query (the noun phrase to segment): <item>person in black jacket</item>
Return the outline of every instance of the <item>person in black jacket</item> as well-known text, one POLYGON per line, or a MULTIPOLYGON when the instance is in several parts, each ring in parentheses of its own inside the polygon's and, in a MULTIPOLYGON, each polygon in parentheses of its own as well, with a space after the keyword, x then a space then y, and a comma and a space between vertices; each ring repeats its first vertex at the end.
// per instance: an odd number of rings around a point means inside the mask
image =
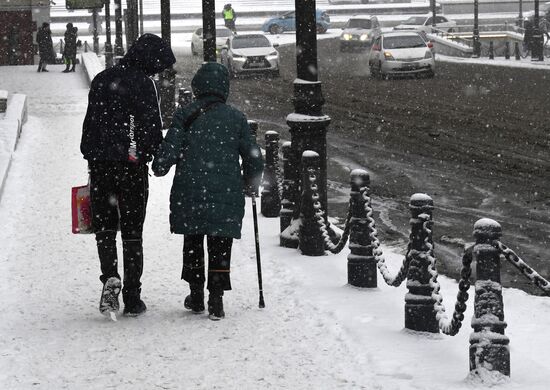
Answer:
POLYGON ((65 45, 63 54, 66 66, 66 69, 62 71, 65 73, 71 72, 75 72, 76 61, 77 45, 77 35, 78 27, 73 27, 73 23, 68 23, 66 26, 66 31, 64 35, 65 41, 65 45))
POLYGON ((37 41, 39 52, 40 59, 39 64, 37 71, 40 72, 49 72, 46 68, 47 64, 55 62, 55 56, 49 23, 44 22, 39 30, 37 34, 37 41))
POLYGON ((121 283, 117 265, 116 233, 119 226, 122 238, 124 268, 124 286, 122 290, 125 315, 135 316, 145 311, 146 307, 140 297, 143 262, 142 233, 148 194, 148 162, 153 158, 162 140, 162 128, 157 91, 151 76, 168 68, 175 63, 175 57, 169 45, 155 34, 144 34, 136 41, 118 64, 100 73, 93 79, 90 90, 88 108, 84 122, 81 144, 81 152, 89 164, 92 214, 102 274, 99 279, 104 283, 99 311, 106 315, 119 310, 118 295, 121 289, 121 283))

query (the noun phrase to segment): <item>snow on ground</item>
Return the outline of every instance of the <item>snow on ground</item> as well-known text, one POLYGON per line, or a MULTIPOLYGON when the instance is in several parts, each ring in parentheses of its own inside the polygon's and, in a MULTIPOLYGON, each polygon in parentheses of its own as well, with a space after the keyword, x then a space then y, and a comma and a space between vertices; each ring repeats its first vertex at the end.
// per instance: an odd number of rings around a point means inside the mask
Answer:
POLYGON ((512 54, 510 59, 508 61, 503 57, 497 57, 493 60, 488 59, 487 57, 479 58, 465 58, 448 56, 437 54, 436 61, 459 63, 477 64, 507 67, 524 68, 546 70, 546 71, 550 70, 550 62, 548 58, 543 61, 532 61, 530 57, 517 60, 512 54))
MULTIPOLYGON (((87 99, 86 75, 79 66, 77 73, 63 74, 61 65, 49 67, 51 73, 37 73, 34 66, 2 67, 3 89, 29 94, 29 114, 0 205, 0 267, 3 314, 0 320, 0 387, 4 389, 157 389, 450 389, 484 388, 488 385, 468 377, 468 353, 472 297, 461 333, 454 337, 413 333, 403 330, 404 288, 381 287, 369 290, 346 286, 346 249, 338 256, 306 257, 293 250, 278 247, 278 219, 259 218, 266 308, 259 310, 252 219, 247 203, 242 239, 234 243, 232 271, 234 290, 225 294, 226 319, 213 323, 204 315, 192 315, 182 308, 188 289, 180 279, 182 237, 168 233, 168 201, 171 178, 150 178, 150 199, 144 235, 145 268, 143 280, 143 297, 149 308, 145 316, 110 322, 97 312, 101 286, 94 237, 70 234, 70 187, 86 182, 86 166, 78 148, 87 99)), ((512 379, 497 384, 499 389, 546 389, 550 362, 544 357, 550 346, 546 328, 550 315, 550 298, 534 297, 515 289, 504 289, 507 334, 511 340, 512 379)), ((455 282, 441 276, 442 291, 449 311, 458 288, 455 282)), ((390 268, 395 273, 402 258, 402 248, 385 248, 390 268)))

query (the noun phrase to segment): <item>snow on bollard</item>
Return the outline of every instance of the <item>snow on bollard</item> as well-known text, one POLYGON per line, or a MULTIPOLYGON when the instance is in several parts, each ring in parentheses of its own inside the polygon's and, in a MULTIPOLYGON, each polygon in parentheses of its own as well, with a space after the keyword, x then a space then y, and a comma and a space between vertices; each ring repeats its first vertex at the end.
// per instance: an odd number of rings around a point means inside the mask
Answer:
POLYGON ((320 165, 321 163, 319 154, 313 151, 307 150, 302 153, 301 165, 302 169, 302 190, 300 210, 300 217, 301 223, 299 229, 299 248, 304 255, 311 256, 321 256, 325 254, 325 242, 317 221, 315 205, 320 205, 319 198, 317 181, 320 174, 320 165))
POLYGON ((265 138, 266 161, 262 183, 263 189, 261 195, 261 212, 264 217, 279 217, 280 207, 280 199, 278 181, 278 172, 279 134, 274 131, 266 131, 265 138))
POLYGON ((497 371, 506 376, 510 376, 510 363, 509 340, 504 331, 507 325, 504 319, 504 311, 500 278, 500 251, 492 245, 492 240, 498 240, 502 234, 501 226, 496 221, 485 218, 477 221, 474 226, 474 235, 476 243, 473 249, 473 257, 477 264, 476 273, 474 311, 474 317, 472 321, 473 332, 470 337, 470 373, 476 375, 482 375, 484 370, 489 371, 497 371))
POLYGON ((350 194, 351 198, 350 241, 349 243, 350 253, 347 258, 348 262, 347 266, 348 272, 348 284, 357 287, 372 288, 377 287, 377 263, 373 254, 373 250, 372 241, 369 234, 369 230, 367 214, 365 207, 366 200, 363 195, 363 191, 368 191, 370 184, 370 177, 367 171, 360 169, 354 169, 350 175, 350 181, 351 189, 350 194))
MULTIPOLYGON (((295 205, 296 203, 292 196, 291 188, 294 184, 289 173, 291 168, 290 165, 291 142, 289 141, 283 143, 281 148, 282 152, 283 174, 280 216, 280 232, 282 232, 290 225, 294 212, 295 205)), ((283 246, 282 242, 280 245, 283 246)))
POLYGON ((411 236, 410 247, 411 259, 407 276, 407 288, 409 291, 405 297, 405 327, 410 330, 426 332, 439 333, 439 325, 434 308, 434 300, 432 296, 433 289, 430 284, 431 275, 429 271, 430 262, 428 256, 433 249, 433 243, 431 229, 432 224, 433 202, 432 198, 425 194, 418 193, 411 196, 409 206, 411 214, 410 224, 411 226, 411 236))

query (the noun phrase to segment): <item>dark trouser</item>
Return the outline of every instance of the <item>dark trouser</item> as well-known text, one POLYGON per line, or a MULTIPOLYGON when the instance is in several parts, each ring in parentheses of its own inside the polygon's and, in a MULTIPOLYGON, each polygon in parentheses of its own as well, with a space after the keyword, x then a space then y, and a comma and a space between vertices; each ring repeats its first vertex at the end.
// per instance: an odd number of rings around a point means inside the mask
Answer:
POLYGON ((40 57, 39 62, 38 71, 45 70, 46 70, 46 69, 48 62, 47 62, 40 57))
POLYGON ((228 19, 224 19, 224 23, 227 28, 234 32, 236 32, 235 20, 228 19))
POLYGON ((91 205, 93 217, 93 221, 102 273, 100 279, 104 284, 109 277, 120 277, 118 271, 118 262, 116 244, 116 236, 119 225, 121 231, 123 251, 124 269, 124 280, 123 295, 132 294, 139 294, 140 282, 143 266, 142 232, 148 195, 148 167, 144 164, 105 161, 89 163, 90 171, 91 205))
MULTIPOLYGON (((233 239, 227 237, 207 236, 208 264, 208 280, 207 289, 210 290, 214 289, 231 290, 230 275, 230 269, 231 251, 233 239)), ((183 264, 182 279, 191 284, 204 284, 205 280, 204 241, 204 235, 184 235, 183 258, 183 264)))

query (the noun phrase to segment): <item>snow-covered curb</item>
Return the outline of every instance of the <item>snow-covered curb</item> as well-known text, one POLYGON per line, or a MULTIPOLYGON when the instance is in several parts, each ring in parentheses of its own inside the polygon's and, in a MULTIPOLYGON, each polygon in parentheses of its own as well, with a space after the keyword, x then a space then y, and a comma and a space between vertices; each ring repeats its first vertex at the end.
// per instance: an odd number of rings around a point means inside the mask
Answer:
POLYGON ((487 58, 472 58, 452 57, 438 54, 435 59, 442 62, 463 63, 481 65, 499 66, 521 68, 536 69, 550 71, 550 61, 546 60, 541 62, 537 61, 532 61, 528 58, 519 60, 515 60, 513 56, 508 60, 504 59, 505 58, 491 60, 487 58))
POLYGON ((82 53, 82 62, 86 70, 90 84, 97 74, 104 70, 105 68, 104 64, 100 60, 97 55, 93 52, 89 52, 85 53, 82 53))
POLYGON ((0 200, 2 195, 6 179, 11 165, 12 155, 16 148, 24 124, 27 120, 27 97, 23 94, 14 94, 8 97, 6 114, 0 120, 0 200))

